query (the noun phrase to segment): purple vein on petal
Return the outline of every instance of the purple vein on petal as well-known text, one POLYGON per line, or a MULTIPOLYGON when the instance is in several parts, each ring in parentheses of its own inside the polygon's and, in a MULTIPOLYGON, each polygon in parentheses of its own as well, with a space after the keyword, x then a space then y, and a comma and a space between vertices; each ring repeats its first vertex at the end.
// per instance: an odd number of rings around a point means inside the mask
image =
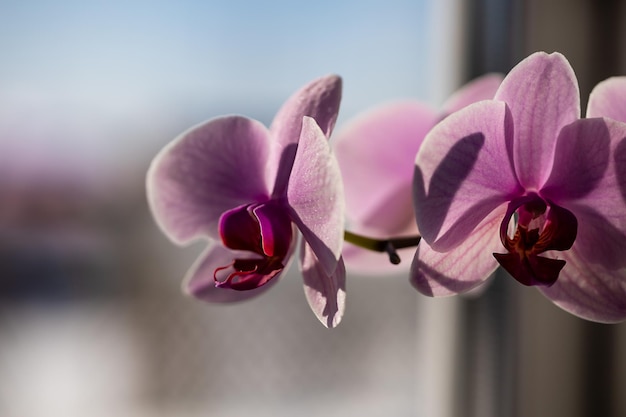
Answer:
POLYGON ((497 263, 491 253, 503 250, 498 233, 498 228, 506 210, 506 205, 502 205, 491 213, 478 225, 470 236, 460 245, 448 252, 443 253, 435 251, 424 242, 420 243, 414 257, 411 267, 411 282, 414 287, 423 294, 430 296, 446 296, 468 291, 484 282, 497 268, 497 263))
POLYGON ((423 237, 436 251, 447 251, 460 244, 479 222, 497 206, 521 191, 511 166, 507 144, 507 138, 511 131, 507 124, 505 103, 494 101, 483 101, 469 106, 449 116, 431 130, 417 155, 413 186, 414 204, 418 226, 423 237))
POLYGON ((557 136, 562 127, 580 118, 580 104, 578 84, 573 70, 563 55, 558 53, 548 54, 540 52, 528 57, 511 70, 502 83, 494 98, 506 102, 511 111, 515 127, 514 138, 514 147, 515 169, 520 182, 526 188, 539 188, 550 173, 557 136))

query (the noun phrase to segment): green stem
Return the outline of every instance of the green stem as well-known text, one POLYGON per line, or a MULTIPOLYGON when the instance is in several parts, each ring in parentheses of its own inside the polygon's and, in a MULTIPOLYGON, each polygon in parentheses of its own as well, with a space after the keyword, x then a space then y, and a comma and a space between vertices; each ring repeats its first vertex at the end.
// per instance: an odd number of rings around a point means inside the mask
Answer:
POLYGON ((399 249, 417 246, 422 238, 419 235, 415 236, 399 238, 392 238, 383 240, 371 238, 353 233, 346 230, 344 233, 344 240, 362 248, 378 252, 385 252, 388 254, 390 262, 393 264, 399 264, 401 260, 396 250, 399 249))

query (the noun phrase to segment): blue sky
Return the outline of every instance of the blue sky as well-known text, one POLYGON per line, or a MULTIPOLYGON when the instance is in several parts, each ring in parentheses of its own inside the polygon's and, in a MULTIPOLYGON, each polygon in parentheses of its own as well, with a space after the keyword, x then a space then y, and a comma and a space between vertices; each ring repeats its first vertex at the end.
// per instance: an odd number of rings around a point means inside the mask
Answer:
MULTIPOLYGON (((0 134, 8 119, 57 124, 65 118, 69 124, 78 115, 82 123, 109 123, 117 117, 126 120, 155 119, 154 111, 176 114, 191 111, 190 121, 196 122, 224 113, 242 113, 266 122, 283 100, 301 85, 321 75, 336 73, 344 77, 344 96, 340 120, 382 101, 403 97, 430 100, 441 93, 433 90, 438 75, 433 63, 437 48, 437 29, 442 23, 433 21, 433 3, 427 0, 339 1, 294 2, 285 0, 260 2, 236 0, 212 1, 69 1, 34 0, 26 2, 6 1, 0 3, 0 134)), ((93 137, 89 146, 101 139, 93 137)))
POLYGON ((0 49, 4 58, 0 70, 0 84, 30 84, 44 89, 69 86, 89 90, 127 90, 131 92, 196 93, 203 90, 219 94, 275 94, 279 96, 312 78, 331 72, 339 73, 351 82, 366 85, 369 90, 395 93, 408 88, 410 94, 423 93, 427 68, 425 56, 428 52, 429 14, 426 1, 393 0, 382 2, 360 1, 319 1, 308 3, 284 1, 177 1, 165 2, 143 1, 53 1, 3 2, 0 6, 0 49))

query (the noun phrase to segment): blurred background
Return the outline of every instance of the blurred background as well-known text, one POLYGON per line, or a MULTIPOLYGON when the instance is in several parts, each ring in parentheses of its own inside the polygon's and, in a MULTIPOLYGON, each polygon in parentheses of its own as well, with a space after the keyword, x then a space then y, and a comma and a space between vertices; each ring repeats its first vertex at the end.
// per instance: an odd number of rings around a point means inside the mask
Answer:
POLYGON ((619 388, 626 385, 626 326, 590 324, 562 312, 533 289, 521 287, 503 274, 480 297, 429 299, 412 290, 405 275, 370 278, 349 274, 347 314, 338 329, 326 330, 308 309, 297 270, 290 271, 274 289, 256 300, 229 306, 207 305, 181 295, 180 280, 204 247, 203 241, 186 248, 175 247, 157 229, 146 207, 144 176, 152 157, 182 130, 214 116, 237 112, 268 123, 288 95, 313 78, 333 72, 344 77, 344 96, 338 124, 383 101, 412 97, 436 106, 467 80, 489 71, 505 72, 533 50, 560 51, 568 57, 580 80, 583 103, 594 84, 611 75, 626 74, 625 8, 621 1, 561 0, 404 0, 297 3, 286 1, 109 1, 0 1, 0 342, 0 417, 196 416, 626 416, 626 402, 619 388))

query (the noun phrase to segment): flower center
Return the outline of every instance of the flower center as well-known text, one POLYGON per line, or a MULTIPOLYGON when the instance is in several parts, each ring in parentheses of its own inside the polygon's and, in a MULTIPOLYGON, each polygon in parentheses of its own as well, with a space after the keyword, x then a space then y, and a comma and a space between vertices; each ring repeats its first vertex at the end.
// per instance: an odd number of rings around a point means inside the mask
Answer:
POLYGON ((291 220, 283 207, 277 203, 271 201, 266 203, 256 203, 239 206, 222 214, 219 223, 219 231, 224 247, 238 251, 237 256, 230 264, 216 268, 214 272, 215 283, 217 287, 239 290, 248 290, 260 287, 268 282, 284 269, 284 261, 291 247, 293 236, 291 220))
POLYGON ((550 286, 557 280, 560 272, 565 265, 565 261, 538 255, 551 250, 563 251, 570 249, 575 240, 577 232, 577 219, 571 212, 549 201, 545 201, 534 192, 518 199, 511 201, 500 229, 501 240, 508 253, 502 254, 494 252, 494 256, 501 266, 518 281, 525 285, 541 285, 550 286), (512 238, 508 234, 509 224, 514 213, 517 213, 517 228, 512 238))

